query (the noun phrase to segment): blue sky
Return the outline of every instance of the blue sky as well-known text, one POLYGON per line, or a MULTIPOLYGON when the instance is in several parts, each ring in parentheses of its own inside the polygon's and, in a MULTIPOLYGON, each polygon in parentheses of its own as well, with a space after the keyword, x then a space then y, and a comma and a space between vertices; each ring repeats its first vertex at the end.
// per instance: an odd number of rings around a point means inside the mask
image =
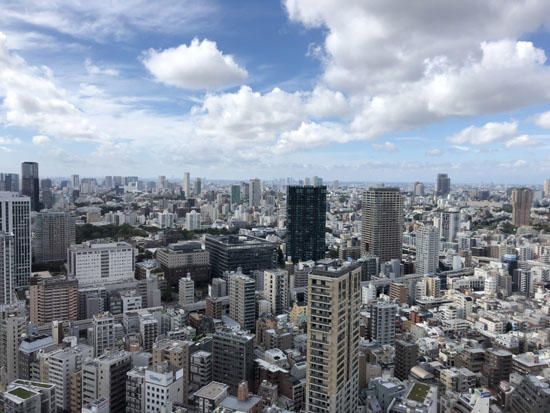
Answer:
POLYGON ((194 1, 157 1, 133 0, 111 3, 74 0, 44 1, 38 6, 31 0, 5 0, 0 7, 0 172, 17 172, 23 160, 39 161, 42 176, 67 176, 76 172, 83 176, 125 175, 182 177, 184 170, 203 177, 229 179, 322 176, 326 179, 365 181, 431 181, 438 172, 448 172, 455 182, 540 183, 550 175, 550 34, 550 2, 543 0, 409 2, 381 0, 194 1))

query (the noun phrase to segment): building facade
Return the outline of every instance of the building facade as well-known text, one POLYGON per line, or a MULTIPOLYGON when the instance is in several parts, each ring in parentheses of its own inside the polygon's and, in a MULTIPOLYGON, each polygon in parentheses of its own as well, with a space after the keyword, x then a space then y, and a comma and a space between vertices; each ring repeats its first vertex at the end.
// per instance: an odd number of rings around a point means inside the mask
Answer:
POLYGON ((33 242, 32 242, 34 263, 45 263, 57 261, 65 261, 67 257, 67 249, 73 244, 75 244, 75 217, 72 213, 66 212, 60 212, 47 211, 39 212, 35 217, 33 242))

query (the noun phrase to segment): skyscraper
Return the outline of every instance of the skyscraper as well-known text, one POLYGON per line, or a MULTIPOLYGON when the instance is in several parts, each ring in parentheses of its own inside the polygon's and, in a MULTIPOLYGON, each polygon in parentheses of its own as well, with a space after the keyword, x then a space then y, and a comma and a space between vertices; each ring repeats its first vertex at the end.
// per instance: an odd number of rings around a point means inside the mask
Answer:
POLYGON ((441 173, 437 175, 437 177, 435 187, 435 194, 433 194, 437 197, 443 197, 447 196, 450 192, 450 184, 451 186, 450 177, 446 174, 441 173))
POLYGON ((235 185, 231 185, 231 204, 233 205, 237 205, 241 203, 241 186, 238 184, 233 184, 235 185))
POLYGON ((35 211, 40 211, 39 194, 39 176, 38 163, 34 162, 22 162, 22 183, 21 194, 29 197, 31 202, 31 209, 35 211))
POLYGON ((401 260, 402 254, 403 208, 403 197, 398 188, 382 187, 380 188, 371 188, 363 193, 362 204, 362 235, 361 254, 368 252, 378 257, 382 263, 395 259, 401 260))
POLYGON ((261 181, 257 178, 255 178, 250 180, 249 187, 249 203, 250 207, 256 207, 260 206, 261 196, 261 181))
POLYGON ((440 240, 439 229, 433 226, 426 225, 419 228, 416 239, 416 274, 434 274, 439 267, 439 250, 440 240))
POLYGON ((71 187, 78 190, 80 187, 80 179, 78 174, 74 174, 70 176, 71 182, 71 187))
POLYGON ((459 213, 455 211, 445 211, 440 213, 439 225, 439 229, 441 237, 447 242, 455 242, 459 226, 459 213))
POLYGON ((318 260, 324 258, 326 249, 325 240, 326 212, 326 186, 287 186, 287 230, 286 253, 288 257, 291 257, 293 262, 312 260, 318 260))
POLYGON ((533 200, 533 193, 531 189, 527 188, 514 188, 512 192, 512 205, 513 209, 512 216, 512 224, 519 227, 520 226, 529 225, 530 216, 531 208, 533 200))
POLYGON ((194 193, 197 197, 198 196, 201 194, 202 187, 201 189, 201 179, 197 177, 198 178, 195 178, 194 189, 194 193))
POLYGON ((550 196, 550 179, 545 179, 544 184, 544 194, 546 197, 550 196))
POLYGON ((418 182, 415 182, 413 188, 413 192, 415 196, 424 196, 424 184, 420 182, 416 181, 418 182))
POLYGON ((234 320, 238 322, 243 330, 254 331, 255 329, 255 280, 243 274, 235 274, 230 276, 229 283, 229 303, 230 317, 234 320))
POLYGON ((306 377, 306 412, 356 412, 358 407, 359 355, 359 330, 361 265, 357 263, 351 264, 346 263, 338 267, 318 266, 313 269, 308 279, 307 322, 308 327, 306 377))
POLYGON ((189 198, 191 195, 190 172, 184 172, 183 184, 183 188, 185 195, 186 198, 189 198))
POLYGON ((75 243, 75 217, 72 213, 66 212, 60 212, 47 211, 36 214, 34 228, 34 238, 32 242, 33 248, 34 263, 43 263, 66 260, 67 256, 67 250, 71 245, 75 243))
POLYGON ((19 176, 18 174, 10 173, 0 173, 0 191, 19 192, 19 176))
POLYGON ((0 231, 0 305, 5 304, 12 304, 15 285, 14 278, 14 236, 11 234, 4 233, 0 231))
POLYGON ((32 257, 31 244, 31 223, 30 214, 31 202, 28 196, 21 196, 12 192, 0 192, 0 232, 14 235, 13 245, 14 257, 14 283, 15 288, 28 286, 30 278, 32 257))

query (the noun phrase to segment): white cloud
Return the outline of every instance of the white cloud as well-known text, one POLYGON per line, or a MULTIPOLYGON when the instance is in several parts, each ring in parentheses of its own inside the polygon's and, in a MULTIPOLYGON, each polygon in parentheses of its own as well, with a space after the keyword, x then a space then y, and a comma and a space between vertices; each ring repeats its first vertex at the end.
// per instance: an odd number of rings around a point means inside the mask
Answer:
POLYGON ((85 67, 88 73, 94 75, 99 75, 118 76, 119 72, 115 69, 109 68, 103 68, 103 69, 96 65, 90 60, 92 59, 86 59, 85 62, 85 67))
POLYGON ((443 151, 440 149, 435 148, 433 149, 427 150, 426 153, 427 156, 436 157, 442 155, 443 151))
POLYGON ((42 147, 48 146, 51 142, 50 138, 48 136, 42 135, 37 135, 32 138, 32 143, 35 145, 40 146, 44 146, 42 147))
POLYGON ((21 144, 21 140, 17 138, 11 138, 1 137, 0 135, 0 145, 17 145, 21 144))
POLYGON ((550 111, 549 111, 539 114, 534 117, 535 124, 540 127, 546 129, 550 129, 550 111))
POLYGON ((151 49, 144 54, 143 63, 157 81, 186 89, 206 89, 232 86, 242 83, 247 77, 247 71, 236 63, 233 56, 223 54, 217 47, 216 43, 205 39, 201 41, 194 37, 189 46, 183 44, 177 47, 158 51, 151 49))
POLYGON ((521 135, 509 140, 505 143, 506 148, 519 147, 526 147, 535 146, 539 145, 539 142, 533 139, 527 135, 521 135))
POLYGON ((452 145, 453 152, 454 151, 458 151, 467 152, 471 150, 471 148, 467 146, 459 145, 452 145))
POLYGON ((514 121, 510 122, 491 122, 487 123, 481 127, 473 126, 469 126, 456 134, 446 139, 449 142, 456 144, 463 144, 468 143, 474 145, 485 145, 494 143, 511 137, 517 134, 518 122, 514 121))
POLYGON ((387 141, 382 144, 379 144, 373 143, 372 146, 376 151, 394 152, 398 152, 399 150, 395 144, 391 142, 387 141))

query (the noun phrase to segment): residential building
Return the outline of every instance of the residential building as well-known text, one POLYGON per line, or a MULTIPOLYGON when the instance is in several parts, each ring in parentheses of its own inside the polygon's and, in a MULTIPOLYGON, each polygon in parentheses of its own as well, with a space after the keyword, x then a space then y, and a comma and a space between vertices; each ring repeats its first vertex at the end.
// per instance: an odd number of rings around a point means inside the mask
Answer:
POLYGON ((395 341, 395 321, 398 309, 398 305, 376 300, 370 307, 370 315, 371 337, 372 339, 377 341, 381 345, 394 345, 395 341))
POLYGON ((547 413, 550 405, 550 383, 542 377, 539 377, 531 375, 526 375, 512 394, 510 402, 510 411, 513 413, 522 413, 526 412, 535 413, 547 413))
POLYGON ((136 367, 127 372, 126 385, 126 413, 145 413, 145 402, 146 398, 145 387, 145 373, 146 367, 136 367))
POLYGON ((490 348, 485 351, 485 360, 482 369, 483 377, 487 386, 491 389, 497 389, 501 381, 505 380, 507 381, 512 370, 512 354, 508 351, 500 349, 494 349, 490 348))
POLYGON ((15 285, 15 256, 14 245, 15 237, 11 234, 0 232, 0 305, 9 305, 14 301, 15 285))
POLYGON ((531 208, 533 201, 533 193, 531 189, 527 188, 514 188, 512 191, 512 224, 518 227, 520 226, 529 225, 530 219, 531 208))
POLYGON ((396 340, 395 343, 394 376, 402 381, 407 379, 409 375, 410 370, 416 365, 418 360, 419 350, 418 346, 414 343, 402 340, 396 340))
POLYGON ((284 270, 264 270, 263 297, 271 303, 271 311, 273 315, 283 314, 289 309, 290 303, 290 291, 288 271, 284 270))
POLYGON ((210 413, 214 411, 228 395, 229 387, 227 384, 214 381, 212 381, 204 386, 195 393, 196 404, 198 413, 210 413))
POLYGON ((186 198, 190 198, 192 194, 191 191, 190 177, 190 173, 188 172, 184 172, 183 185, 183 190, 186 198))
POLYGON ((456 238, 459 228, 459 213, 455 211, 444 211, 440 213, 439 222, 439 229, 441 237, 444 241, 449 242, 455 242, 456 238))
POLYGON ((60 321, 72 321, 77 320, 78 314, 78 284, 77 280, 61 276, 53 276, 48 272, 42 272, 34 275, 31 280, 30 291, 30 318, 31 322, 37 325, 41 325, 49 323, 55 320, 60 321))
POLYGON ((433 274, 439 269, 439 257, 440 237, 440 233, 438 228, 426 225, 419 228, 416 238, 416 273, 420 275, 433 274))
POLYGON ((192 354, 190 360, 190 368, 189 366, 190 374, 190 387, 191 391, 195 391, 201 388, 206 385, 212 381, 212 353, 205 351, 201 350, 192 354))
POLYGON ((107 350, 114 348, 115 336, 114 318, 109 312, 105 312, 93 316, 93 332, 95 357, 100 356, 107 350))
POLYGON ((22 308, 13 304, 12 306, 2 308, 0 324, 0 368, 5 368, 5 382, 11 382, 19 377, 18 362, 18 358, 19 346, 25 332, 27 323, 22 308))
POLYGON ((33 335, 23 337, 19 346, 18 361, 18 375, 20 379, 38 381, 40 380, 40 354, 54 348, 54 342, 51 336, 43 334, 35 334, 33 335))
POLYGON ((192 279, 189 274, 185 277, 179 279, 179 305, 183 307, 183 306, 190 305, 194 303, 194 297, 195 285, 192 279))
POLYGON ((250 180, 249 185, 249 203, 250 207, 258 207, 260 206, 261 196, 261 181, 257 178, 255 178, 250 180))
POLYGON ((236 274, 232 274, 229 279, 229 316, 234 320, 239 323, 243 330, 255 331, 255 280, 241 273, 236 274))
POLYGON ((36 214, 33 231, 32 249, 34 262, 40 264, 58 261, 65 261, 67 258, 67 249, 75 243, 75 216, 69 212, 62 212, 44 211, 36 214))

